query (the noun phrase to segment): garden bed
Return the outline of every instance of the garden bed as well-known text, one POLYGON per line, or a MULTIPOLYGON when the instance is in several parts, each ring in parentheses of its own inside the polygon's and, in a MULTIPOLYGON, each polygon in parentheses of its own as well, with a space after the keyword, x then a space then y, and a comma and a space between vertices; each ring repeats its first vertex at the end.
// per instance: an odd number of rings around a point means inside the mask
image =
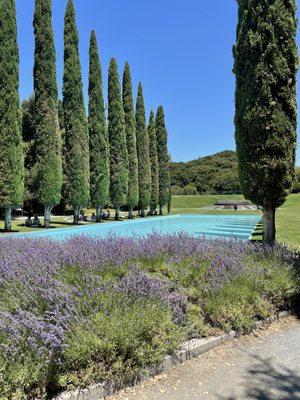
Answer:
POLYGON ((160 362, 179 348, 181 343, 188 339, 218 334, 224 331, 251 331, 257 322, 281 310, 289 308, 298 294, 299 280, 295 264, 297 256, 283 246, 265 247, 259 244, 222 240, 195 239, 182 234, 174 236, 163 236, 154 234, 145 238, 120 238, 110 237, 104 240, 79 237, 60 243, 43 240, 4 238, 0 240, 0 373, 1 399, 26 399, 52 396, 64 390, 86 387, 96 382, 123 379, 160 362))

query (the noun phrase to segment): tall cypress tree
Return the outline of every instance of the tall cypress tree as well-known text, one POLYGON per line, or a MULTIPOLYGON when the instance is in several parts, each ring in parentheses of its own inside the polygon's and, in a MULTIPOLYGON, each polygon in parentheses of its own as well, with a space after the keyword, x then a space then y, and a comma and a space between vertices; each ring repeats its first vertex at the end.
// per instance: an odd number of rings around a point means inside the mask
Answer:
POLYGON ((157 146, 157 142, 155 124, 155 115, 153 111, 151 111, 150 116, 148 127, 149 145, 150 162, 151 168, 151 190, 150 209, 150 213, 152 216, 156 209, 158 204, 159 194, 159 188, 158 173, 159 169, 158 165, 157 146))
POLYGON ((149 138, 146 123, 145 109, 143 95, 143 90, 140 82, 138 88, 138 93, 136 107, 136 131, 137 143, 138 165, 139 189, 139 205, 141 212, 141 216, 144 217, 145 215, 145 209, 150 206, 151 188, 151 174, 150 167, 149 144, 149 138))
POLYGON ((155 124, 156 128, 157 145, 157 149, 159 168, 159 197, 160 215, 164 214, 163 213, 163 207, 168 204, 170 193, 170 173, 169 158, 167 142, 167 132, 166 128, 165 121, 164 111, 162 106, 160 106, 157 111, 155 124))
POLYGON ((271 242, 275 241, 275 213, 277 208, 283 204, 292 187, 294 172, 296 141, 297 109, 296 100, 296 78, 297 60, 296 31, 297 27, 296 16, 296 0, 277 0, 271 1, 239 0, 239 20, 237 30, 237 41, 234 49, 236 82, 236 112, 235 119, 237 151, 238 155, 240 180, 243 193, 245 197, 264 209, 264 242, 271 242))
POLYGON ((91 202, 96 211, 97 223, 101 220, 102 211, 103 207, 109 203, 109 153, 107 131, 104 100, 103 96, 102 73, 96 35, 94 31, 91 33, 89 54, 90 56, 89 83, 89 132, 90 154, 90 190, 91 202))
POLYGON ((12 208, 21 204, 23 199, 24 185, 24 165, 22 145, 21 120, 19 96, 19 55, 17 41, 17 32, 15 0, 1 0, 0 5, 0 67, 0 161, 0 206, 5 208, 5 231, 11 231, 11 214, 12 208))
POLYGON ((135 119, 131 77, 129 64, 126 62, 123 77, 123 104, 125 120, 126 138, 127 147, 128 155, 129 171, 128 194, 127 202, 129 210, 128 218, 132 220, 132 212, 134 207, 138 205, 139 196, 138 175, 138 166, 137 151, 136 138, 135 119))
POLYGON ((126 204, 127 200, 128 186, 128 156, 126 142, 125 121, 121 93, 121 88, 119 80, 118 67, 116 60, 113 58, 110 62, 109 70, 108 89, 108 132, 110 148, 110 199, 116 210, 115 219, 119 220, 120 207, 126 204))
POLYGON ((50 228, 50 214, 53 206, 59 204, 61 197, 62 179, 61 139, 58 116, 58 99, 56 75, 56 60, 52 24, 52 17, 51 0, 35 0, 34 24, 35 42, 35 58, 34 69, 35 133, 36 137, 35 144, 35 165, 37 196, 39 200, 45 207, 45 220, 44 224, 46 228, 50 228))
POLYGON ((88 128, 84 104, 82 79, 78 45, 79 39, 75 19, 75 10, 72 0, 68 0, 65 16, 64 39, 64 66, 63 89, 63 103, 65 128, 66 156, 65 164, 66 184, 66 199, 68 204, 72 205, 74 212, 74 223, 78 222, 80 210, 88 204, 89 198, 89 149, 88 128))

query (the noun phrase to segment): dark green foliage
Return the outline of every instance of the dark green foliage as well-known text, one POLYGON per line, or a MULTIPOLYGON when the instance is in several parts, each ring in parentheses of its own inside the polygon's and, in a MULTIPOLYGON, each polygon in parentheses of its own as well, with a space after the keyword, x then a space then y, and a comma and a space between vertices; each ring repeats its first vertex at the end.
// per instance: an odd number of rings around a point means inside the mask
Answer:
POLYGON ((150 209, 151 215, 156 209, 158 204, 159 192, 159 187, 158 174, 159 170, 158 163, 157 148, 157 144, 155 124, 155 115, 153 111, 151 111, 150 116, 148 127, 149 145, 150 162, 151 172, 151 190, 150 209))
POLYGON ((138 170, 137 145, 136 140, 136 136, 135 119, 131 77, 129 64, 126 62, 123 77, 123 104, 125 120, 126 137, 127 149, 128 153, 129 171, 128 195, 127 202, 129 210, 129 218, 132 218, 132 209, 138 205, 139 197, 138 170))
POLYGON ((145 209, 150 206, 151 188, 151 174, 150 167, 149 144, 149 138, 146 123, 145 109, 143 95, 143 91, 141 83, 139 83, 137 100, 136 107, 136 133, 137 143, 138 165, 139 189, 139 206, 141 210, 141 216, 144 216, 145 209))
POLYGON ((15 0, 1 0, 0 5, 0 106, 0 192, 0 206, 6 208, 5 227, 6 230, 11 230, 11 208, 20 205, 23 199, 24 183, 24 166, 21 127, 21 118, 18 88, 19 90, 19 55, 17 41, 17 32, 15 0))
POLYGON ((167 137, 167 132, 166 128, 165 121, 164 111, 162 106, 160 106, 157 111, 155 124, 156 128, 157 144, 157 149, 159 168, 159 199, 160 213, 162 213, 162 208, 168 204, 170 193, 170 188, 171 184, 170 179, 170 160, 168 152, 167 137))
POLYGON ((297 28, 296 17, 296 0, 275 0, 271 1, 239 0, 239 21, 237 29, 237 41, 234 49, 235 63, 234 71, 236 75, 236 113, 235 120, 237 149, 239 164, 239 172, 242 190, 245 197, 265 209, 265 218, 265 237, 265 241, 273 241, 275 237, 275 209, 283 204, 292 187, 294 176, 297 116, 296 91, 297 50, 295 37, 297 28))
POLYGON ((96 35, 94 30, 91 35, 90 44, 90 59, 89 82, 89 132, 90 154, 90 193, 92 206, 97 209, 97 221, 101 216, 101 209, 109 203, 109 153, 107 131, 102 81, 102 72, 99 58, 99 54, 96 35))
POLYGON ((32 96, 27 99, 23 101, 21 105, 22 115, 22 131, 24 154, 25 178, 25 192, 24 197, 25 201, 29 201, 32 202, 35 196, 36 190, 35 186, 36 182, 34 178, 33 170, 35 162, 35 105, 34 96, 32 96))
POLYGON ((66 157, 65 163, 66 185, 66 197, 67 203, 73 206, 74 212, 74 222, 77 222, 80 209, 88 205, 89 197, 89 145, 87 119, 85 113, 81 70, 78 45, 79 40, 75 20, 75 12, 72 0, 69 0, 66 11, 65 17, 64 40, 65 44, 64 53, 63 101, 64 114, 66 157))
POLYGON ((195 185, 191 183, 191 184, 186 185, 185 187, 181 187, 176 185, 172 186, 172 194, 175 195, 196 195, 198 194, 197 189, 195 185))
POLYGON ((35 134, 36 138, 35 147, 35 173, 37 193, 37 197, 45 207, 45 227, 49 227, 50 222, 49 217, 49 213, 53 206, 59 203, 61 198, 62 176, 61 140, 58 113, 58 98, 56 76, 56 60, 52 24, 52 19, 51 0, 36 0, 35 5, 34 24, 35 46, 34 83, 35 97, 35 134))
POLYGON ((119 219, 119 210, 121 206, 126 204, 127 200, 128 186, 128 156, 126 142, 125 122, 124 115, 118 71, 118 66, 116 60, 113 58, 110 62, 109 70, 108 89, 108 132, 110 148, 110 198, 112 203, 116 209, 116 219, 119 219))
POLYGON ((232 194, 241 193, 238 175, 238 170, 236 153, 232 151, 224 151, 210 156, 203 157, 186 163, 182 162, 174 163, 176 162, 170 163, 171 181, 172 186, 174 189, 172 194, 195 194, 190 192, 191 189, 201 194, 232 194))

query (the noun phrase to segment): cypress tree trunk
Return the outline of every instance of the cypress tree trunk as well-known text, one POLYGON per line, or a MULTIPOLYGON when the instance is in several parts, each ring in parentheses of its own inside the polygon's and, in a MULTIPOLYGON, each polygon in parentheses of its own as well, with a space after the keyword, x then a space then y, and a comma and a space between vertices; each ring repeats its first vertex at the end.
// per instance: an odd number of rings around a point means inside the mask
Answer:
POLYGON ((120 207, 118 206, 116 206, 115 213, 115 221, 120 221, 120 207))
POLYGON ((265 243, 273 243, 275 240, 276 236, 275 219, 275 215, 276 211, 275 209, 273 210, 264 210, 264 222, 263 239, 265 243))
POLYGON ((61 138, 58 114, 58 98, 56 76, 56 60, 52 24, 52 19, 51 0, 35 0, 35 7, 34 22, 35 44, 34 85, 35 94, 34 98, 35 106, 35 155, 36 161, 34 170, 36 174, 35 179, 36 194, 38 199, 45 207, 44 224, 45 228, 50 228, 49 209, 61 201, 62 179, 62 169, 61 138))
POLYGON ((275 240, 275 212, 285 201, 292 188, 295 171, 295 162, 297 115, 296 88, 296 75, 298 59, 296 40, 297 25, 296 16, 296 0, 257 1, 249 0, 238 1, 239 7, 239 18, 236 44, 234 48, 236 84, 236 110, 235 119, 237 152, 241 187, 245 198, 264 209, 264 241, 269 244, 275 240))
POLYGON ((74 209, 74 213, 73 224, 76 225, 79 223, 79 222, 81 207, 75 207, 74 209))
POLYGON ((128 215, 128 219, 133 219, 133 211, 132 207, 129 207, 128 215))
POLYGON ((139 205, 141 212, 141 217, 145 217, 145 210, 150 206, 151 188, 151 173, 150 166, 149 143, 149 138, 146 123, 145 108, 144 104, 143 91, 141 83, 139 83, 137 100, 136 107, 136 132, 137 144, 138 166, 139 194, 139 205))
POLYGON ((19 55, 17 41, 17 30, 15 0, 0 0, 0 16, 1 16, 0 29, 0 115, 0 207, 5 208, 5 230, 11 230, 11 209, 21 204, 23 200, 24 184, 24 165, 20 113, 19 90, 19 55))
POLYGON ((79 211, 88 205, 89 197, 89 141, 88 126, 85 112, 81 69, 79 53, 79 40, 76 26, 74 6, 72 0, 68 0, 65 17, 64 38, 64 66, 63 89, 63 103, 65 130, 65 145, 66 149, 65 153, 66 199, 67 203, 73 207, 74 213, 74 223, 78 222, 77 219, 79 211))
POLYGON ((126 142, 125 122, 118 71, 118 67, 115 59, 112 59, 109 67, 108 94, 108 127, 110 154, 110 199, 116 210, 116 219, 119 219, 119 214, 120 206, 126 204, 128 191, 128 156, 126 142))
POLYGON ((102 208, 109 203, 109 151, 104 100, 103 96, 102 73, 97 42, 96 34, 93 30, 91 34, 89 54, 90 61, 89 74, 89 138, 90 160, 90 188, 91 202, 92 206, 96 208, 97 218, 97 222, 100 222, 102 208), (100 216, 98 214, 100 208, 100 216))
POLYGON ((167 205, 167 209, 168 215, 170 215, 172 207, 172 193, 171 188, 170 186, 169 192, 169 196, 167 205))
POLYGON ((45 206, 44 217, 44 227, 46 228, 50 228, 51 218, 51 214, 52 206, 45 206))
POLYGON ((12 228, 12 208, 8 207, 6 208, 5 209, 5 230, 6 232, 10 232, 12 228))
POLYGON ((126 62, 123 77, 123 105, 125 121, 126 140, 128 156, 129 173, 128 192, 127 203, 129 210, 128 219, 132 219, 133 215, 132 211, 134 207, 138 205, 139 197, 138 167, 138 165, 136 135, 135 119, 131 77, 129 64, 126 62))
POLYGON ((102 216, 102 210, 103 210, 102 206, 98 206, 97 208, 96 206, 96 222, 101 222, 102 216))

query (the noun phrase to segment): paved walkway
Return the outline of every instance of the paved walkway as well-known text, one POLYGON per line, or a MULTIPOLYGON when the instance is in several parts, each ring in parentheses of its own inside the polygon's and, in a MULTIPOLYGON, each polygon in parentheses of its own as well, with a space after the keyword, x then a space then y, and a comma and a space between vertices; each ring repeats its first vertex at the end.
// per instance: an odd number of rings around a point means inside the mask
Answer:
POLYGON ((168 373, 150 380, 133 389, 129 389, 120 393, 116 396, 111 397, 110 400, 192 400, 205 399, 228 400, 248 399, 269 400, 300 400, 300 319, 288 318, 254 334, 237 339, 185 364, 175 368, 168 373))

